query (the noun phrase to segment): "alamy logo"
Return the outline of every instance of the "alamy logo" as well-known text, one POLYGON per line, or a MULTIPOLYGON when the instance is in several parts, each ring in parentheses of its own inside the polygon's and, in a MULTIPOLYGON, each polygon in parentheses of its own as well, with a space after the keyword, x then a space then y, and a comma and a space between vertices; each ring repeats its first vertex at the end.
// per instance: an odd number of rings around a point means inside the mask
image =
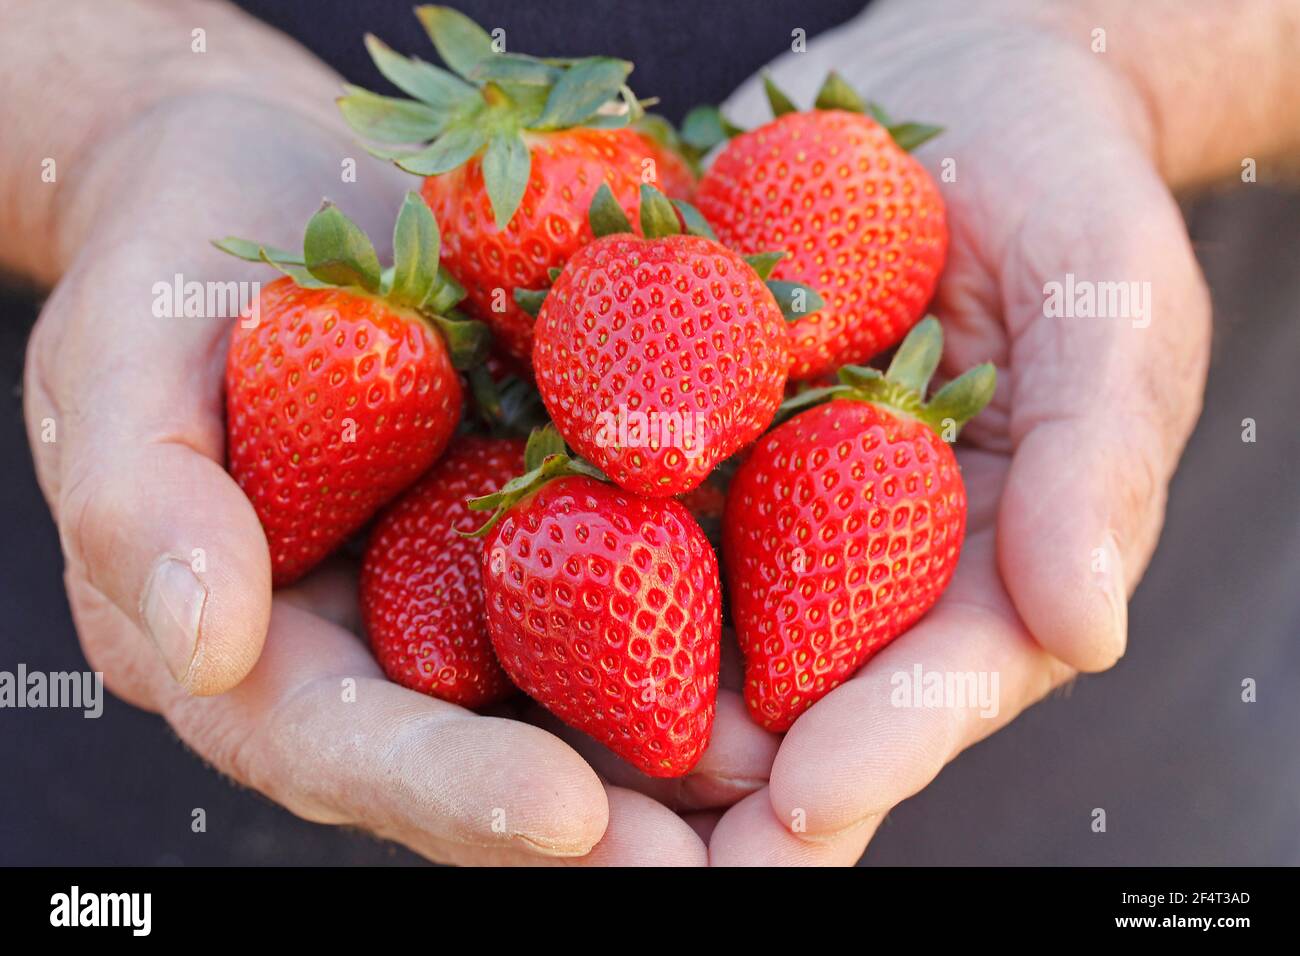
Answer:
POLYGON ((243 328, 254 328, 260 323, 260 296, 261 286, 260 282, 214 281, 201 282, 194 280, 186 281, 181 273, 176 273, 171 282, 163 281, 156 282, 151 289, 153 294, 152 313, 156 318, 227 318, 238 315, 243 328))
POLYGON ((933 670, 927 671, 919 664, 915 664, 911 671, 897 671, 891 677, 891 705, 900 708, 935 709, 957 709, 978 708, 981 717, 992 718, 999 713, 1000 672, 962 672, 933 670))
POLYGON ((51 897, 50 925, 56 927, 130 927, 134 936, 149 936, 151 929, 151 893, 82 893, 77 885, 73 885, 68 893, 57 893, 51 897))
POLYGON ((649 413, 620 406, 617 412, 603 411, 597 417, 598 430, 595 439, 596 445, 601 448, 620 447, 672 448, 679 450, 687 459, 693 459, 703 453, 708 431, 708 418, 700 413, 661 412, 653 410, 649 413))
POLYGON ((0 671, 0 708, 31 709, 51 708, 82 709, 84 718, 93 719, 100 717, 103 710, 103 674, 99 672, 52 672, 28 671, 25 664, 19 663, 16 672, 0 671))
POLYGON ((1142 281, 1095 281, 1079 279, 1072 273, 1066 273, 1063 282, 1051 281, 1043 285, 1044 302, 1043 315, 1047 318, 1083 318, 1130 319, 1134 328, 1147 328, 1151 322, 1151 282, 1142 281))

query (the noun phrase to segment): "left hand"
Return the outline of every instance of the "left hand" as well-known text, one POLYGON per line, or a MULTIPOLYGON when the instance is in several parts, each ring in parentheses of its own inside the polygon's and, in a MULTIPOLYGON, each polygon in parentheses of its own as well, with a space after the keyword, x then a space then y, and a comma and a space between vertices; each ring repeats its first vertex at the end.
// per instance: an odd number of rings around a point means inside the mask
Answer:
MULTIPOLYGON (((1078 671, 1104 671, 1122 655, 1126 643, 1127 599, 1150 559, 1162 522, 1167 483, 1200 409, 1209 347, 1209 302, 1181 217, 1151 158, 1153 135, 1137 89, 1087 48, 1087 34, 1053 29, 1017 0, 976 4, 918 15, 919 3, 873 4, 869 13, 774 66, 776 81, 804 104, 831 66, 896 116, 942 124, 947 131, 919 153, 937 179, 942 159, 955 159, 956 182, 941 182, 952 232, 950 257, 934 308, 948 333, 942 374, 949 377, 986 359, 998 365, 999 385, 993 404, 969 425, 958 453, 970 500, 967 539, 955 577, 934 610, 799 719, 781 743, 766 787, 715 818, 709 845, 712 864, 853 864, 886 812, 928 784, 960 751, 989 735, 1078 671), (1155 318, 1055 318, 1044 313, 1044 285, 1068 274, 1087 280, 1150 282, 1155 318), (892 676, 919 665, 927 672, 997 674, 1001 695, 989 717, 978 706, 930 708, 891 706, 892 676)), ((743 123, 759 122, 761 95, 753 84, 736 98, 728 114, 743 123)))

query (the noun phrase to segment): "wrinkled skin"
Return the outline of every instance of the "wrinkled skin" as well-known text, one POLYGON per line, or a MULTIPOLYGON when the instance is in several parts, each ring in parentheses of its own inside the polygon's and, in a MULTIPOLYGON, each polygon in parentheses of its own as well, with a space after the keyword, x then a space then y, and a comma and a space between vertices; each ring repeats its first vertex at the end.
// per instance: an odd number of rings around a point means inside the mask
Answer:
MULTIPOLYGON (((374 236, 383 236, 411 178, 362 158, 357 183, 340 187, 338 157, 360 154, 328 113, 338 80, 308 60, 300 83, 322 110, 290 113, 247 96, 180 92, 94 149, 94 162, 62 200, 73 213, 60 231, 68 262, 30 342, 24 399, 38 472, 66 548, 68 595, 87 657, 120 697, 164 715, 182 739, 218 769, 310 820, 361 826, 439 860, 467 863, 852 863, 862 852, 882 815, 927 783, 959 750, 999 728, 1074 672, 1109 667, 1125 647, 1125 600, 1155 547, 1167 482, 1199 408, 1208 340, 1208 303, 1179 214, 1152 163, 1152 131, 1138 92, 1086 48, 1086 34, 920 15, 911 0, 813 41, 808 53, 777 66, 777 79, 803 103, 830 64, 899 114, 941 123, 949 130, 917 155, 936 175, 945 156, 957 160, 958 182, 943 183, 953 241, 936 308, 947 329, 946 373, 994 358, 1001 382, 992 407, 968 427, 961 459, 971 503, 968 540, 953 585, 930 615, 802 717, 780 743, 748 721, 725 658, 712 747, 685 780, 649 783, 580 737, 571 744, 513 714, 481 717, 386 682, 356 631, 355 570, 336 563, 272 597, 265 541, 249 504, 222 468, 221 372, 227 323, 152 318, 149 289, 179 271, 189 279, 267 278, 264 271, 220 257, 205 239, 237 232, 289 246, 323 194, 333 196, 374 236), (1083 278, 1151 280, 1158 312, 1150 326, 1042 318, 1042 284, 1070 270, 1083 278), (141 601, 157 560, 188 557, 197 546, 208 554, 198 652, 149 636, 141 601), (891 709, 888 675, 919 661, 928 669, 1000 671, 1002 696, 995 720, 968 711, 891 709), (356 679, 356 702, 340 703, 344 679, 356 679), (57 443, 40 440, 45 419, 58 423, 57 443), (1092 571, 1094 550, 1106 556, 1105 574, 1092 571)), ((743 95, 742 122, 758 119, 756 86, 743 95)), ((186 608, 146 604, 155 623, 186 608)))
MULTIPOLYGON (((858 859, 885 813, 922 788, 960 751, 1003 726, 1076 672, 1106 670, 1124 653, 1127 598, 1147 565, 1163 521, 1166 486, 1200 409, 1209 345, 1209 301, 1182 219, 1151 158, 1152 131, 1139 94, 1105 61, 1088 50, 1088 32, 1035 28, 993 18, 965 23, 956 15, 926 16, 916 4, 893 4, 777 63, 774 78, 799 102, 810 102, 826 66, 837 66, 857 89, 886 103, 892 115, 937 123, 947 131, 916 154, 938 179, 945 159, 955 160, 956 183, 941 183, 952 231, 949 259, 933 310, 945 324, 941 379, 991 359, 1000 379, 992 405, 966 427, 958 454, 969 496, 968 537, 952 584, 932 612, 801 717, 782 741, 767 786, 723 814, 710 834, 712 864, 848 864, 858 859), (1044 283, 1064 280, 1067 271, 1082 279, 1150 281, 1155 315, 1145 329, 1127 319, 1044 318, 1044 283), (977 709, 891 707, 891 675, 920 663, 926 671, 999 671, 1001 691, 997 716, 984 719, 977 709)), ((761 92, 752 86, 737 96, 731 113, 743 124, 764 116, 761 92)))

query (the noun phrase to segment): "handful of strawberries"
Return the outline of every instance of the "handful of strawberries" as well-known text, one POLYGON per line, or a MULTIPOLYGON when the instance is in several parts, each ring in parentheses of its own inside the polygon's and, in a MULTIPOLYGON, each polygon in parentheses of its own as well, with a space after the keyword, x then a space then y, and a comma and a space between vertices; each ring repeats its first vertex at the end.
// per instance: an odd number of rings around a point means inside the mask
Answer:
POLYGON ((947 254, 945 210, 935 184, 906 150, 938 131, 893 121, 832 74, 811 111, 799 111, 769 83, 775 120, 743 134, 709 111, 693 114, 680 138, 627 88, 631 64, 610 58, 544 59, 497 51, 485 31, 449 7, 416 9, 447 69, 398 55, 372 36, 366 42, 379 70, 412 101, 349 88, 339 107, 376 153, 425 178, 398 212, 387 268, 364 233, 329 202, 308 222, 301 253, 228 238, 219 247, 285 273, 262 292, 257 320, 234 327, 227 369, 229 469, 251 500, 266 532, 276 586, 291 584, 374 520, 359 585, 365 625, 378 661, 394 682, 470 708, 488 707, 520 689, 651 776, 683 776, 707 748, 714 715, 724 616, 733 623, 746 661, 745 698, 754 721, 779 732, 925 614, 951 580, 965 534, 966 492, 949 442, 993 395, 994 368, 983 364, 925 397, 943 345, 938 321, 923 317, 947 254), (721 517, 721 559, 692 510, 721 517), (734 133, 697 184, 696 160, 734 133), (885 370, 863 364, 902 341, 885 370))

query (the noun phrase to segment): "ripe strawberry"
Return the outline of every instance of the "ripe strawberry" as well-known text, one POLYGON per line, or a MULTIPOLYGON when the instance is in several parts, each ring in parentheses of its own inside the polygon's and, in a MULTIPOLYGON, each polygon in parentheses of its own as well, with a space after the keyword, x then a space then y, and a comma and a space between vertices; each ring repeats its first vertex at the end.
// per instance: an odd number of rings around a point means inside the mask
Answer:
POLYGON ((754 264, 703 235, 683 234, 677 208, 648 186, 641 202, 643 238, 635 236, 607 189, 599 192, 591 216, 601 237, 573 255, 541 302, 532 359, 538 387, 552 420, 567 442, 623 488, 647 496, 672 496, 695 488, 718 463, 758 436, 770 423, 782 399, 788 364, 787 334, 781 308, 758 269, 770 269, 772 257, 756 257, 754 264))
POLYGON ((627 210, 636 213, 639 185, 649 177, 671 195, 689 196, 695 177, 684 159, 657 141, 646 126, 627 127, 643 113, 625 85, 631 63, 603 57, 558 61, 494 51, 492 38, 469 19, 448 7, 425 6, 416 12, 446 65, 455 73, 398 55, 373 36, 366 43, 379 71, 417 102, 381 97, 353 87, 339 103, 346 118, 362 136, 384 143, 431 142, 426 148, 414 153, 377 152, 425 179, 422 192, 448 236, 444 255, 450 269, 466 284, 468 312, 489 323, 499 346, 526 360, 530 352, 533 321, 510 297, 515 286, 534 287, 592 237, 584 215, 598 186, 606 182, 627 210))
POLYGON ((906 152, 937 133, 938 129, 911 123, 893 124, 876 105, 866 104, 834 73, 818 95, 815 111, 799 113, 770 82, 768 88, 776 120, 732 139, 700 182, 696 202, 723 242, 745 253, 767 248, 789 250, 791 257, 777 264, 773 276, 809 284, 823 296, 827 306, 791 325, 791 379, 808 380, 846 364, 864 362, 899 341, 922 316, 935 290, 946 256, 948 237, 944 205, 938 189, 924 168, 906 152))
POLYGON ((524 459, 524 441, 471 436, 458 439, 430 471, 383 513, 371 536, 361 574, 360 595, 365 627, 376 657, 389 679, 409 688, 473 709, 505 699, 514 689, 493 653, 485 619, 482 571, 483 542, 459 534, 476 528, 483 522, 465 504, 468 498, 495 492, 521 470, 524 459))
POLYGON ((658 777, 682 776, 695 765, 709 741, 715 709, 719 662, 721 595, 716 557, 697 524, 682 505, 671 499, 641 499, 594 477, 590 464, 565 456, 560 436, 550 427, 530 438, 526 464, 533 469, 495 494, 475 501, 470 507, 497 510, 485 528, 483 570, 488 626, 498 659, 515 684, 570 726, 585 732, 646 773, 658 777))
POLYGON ((329 202, 308 222, 302 255, 232 238, 215 244, 238 257, 273 264, 287 275, 263 288, 256 312, 250 310, 234 328, 225 371, 229 469, 252 503, 267 535, 276 587, 298 579, 360 528, 380 506, 411 483, 437 459, 450 439, 461 413, 462 391, 454 366, 472 364, 487 344, 485 327, 448 317, 460 293, 454 282, 438 273, 436 223, 418 195, 409 194, 396 223, 394 269, 382 272, 370 240, 329 202))
POLYGON ((769 731, 785 731, 803 711, 842 682, 932 607, 952 577, 964 536, 967 498, 956 459, 940 433, 952 441, 963 423, 978 412, 993 394, 996 373, 990 364, 979 366, 946 385, 926 404, 923 393, 939 359, 943 337, 937 320, 927 317, 905 339, 887 373, 851 365, 841 371, 844 384, 807 393, 789 405, 801 407, 822 399, 831 400, 796 415, 758 442, 730 485, 722 529, 731 611, 746 661, 745 698, 752 717, 769 731))

